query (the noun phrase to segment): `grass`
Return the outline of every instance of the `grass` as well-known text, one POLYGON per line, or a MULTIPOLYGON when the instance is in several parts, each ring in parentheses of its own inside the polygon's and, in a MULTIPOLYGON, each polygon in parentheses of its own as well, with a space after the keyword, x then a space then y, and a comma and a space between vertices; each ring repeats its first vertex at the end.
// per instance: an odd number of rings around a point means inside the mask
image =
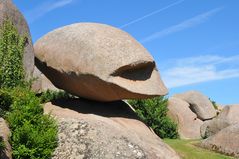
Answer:
POLYGON ((182 158, 183 159, 234 159, 231 157, 227 156, 217 153, 201 148, 197 146, 196 145, 201 141, 199 140, 189 140, 171 139, 164 139, 164 142, 171 146, 182 158))

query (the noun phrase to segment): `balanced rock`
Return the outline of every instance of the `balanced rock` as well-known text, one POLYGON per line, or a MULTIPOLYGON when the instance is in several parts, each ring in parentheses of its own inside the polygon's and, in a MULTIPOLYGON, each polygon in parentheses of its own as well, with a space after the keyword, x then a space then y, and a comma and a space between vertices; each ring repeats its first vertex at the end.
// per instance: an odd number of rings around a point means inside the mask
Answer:
POLYGON ((206 96, 199 92, 195 91, 189 91, 181 94, 177 94, 173 96, 181 99, 184 100, 190 104, 190 109, 196 114, 198 118, 204 121, 204 120, 208 120, 214 118, 216 115, 216 110, 215 110, 213 105, 207 96, 206 96))
POLYGON ((225 106, 217 117, 212 120, 204 122, 204 123, 201 128, 201 136, 204 138, 206 138, 215 134, 221 130, 231 125, 235 124, 239 124, 239 105, 227 105, 229 106, 225 106))
POLYGON ((34 46, 36 59, 36 65, 56 87, 65 90, 70 93, 75 95, 89 99, 101 101, 112 101, 121 99, 146 98, 152 97, 160 95, 164 95, 168 92, 161 80, 155 63, 152 57, 145 48, 127 33, 118 29, 107 25, 94 23, 77 23, 57 29, 49 33, 36 42, 34 46))
POLYGON ((25 45, 25 47, 23 59, 24 68, 26 77, 28 80, 32 78, 32 75, 34 67, 34 55, 32 42, 30 33, 28 25, 24 17, 12 2, 11 0, 0 0, 0 25, 1 25, 7 20, 11 21, 15 26, 18 31, 19 34, 23 36, 27 36, 27 41, 25 45))
POLYGON ((108 102, 107 103, 91 101, 83 99, 69 99, 65 100, 62 99, 44 104, 44 112, 55 117, 58 122, 59 127, 58 136, 58 146, 53 154, 52 159, 73 158, 81 159, 86 158, 95 158, 110 159, 114 158, 121 159, 174 159, 178 159, 179 157, 174 150, 167 145, 147 127, 144 123, 140 121, 130 107, 124 101, 108 102))
POLYGON ((239 124, 235 124, 223 129, 216 134, 202 141, 201 146, 208 149, 223 153, 229 155, 237 157, 239 157, 239 124))
POLYGON ((168 112, 168 116, 178 124, 178 131, 180 138, 185 139, 197 139, 201 138, 200 135, 200 128, 203 123, 204 122, 199 119, 198 119, 196 114, 191 111, 189 107, 190 105, 186 102, 180 99, 174 97, 170 97, 168 101, 168 107, 169 111, 168 112))

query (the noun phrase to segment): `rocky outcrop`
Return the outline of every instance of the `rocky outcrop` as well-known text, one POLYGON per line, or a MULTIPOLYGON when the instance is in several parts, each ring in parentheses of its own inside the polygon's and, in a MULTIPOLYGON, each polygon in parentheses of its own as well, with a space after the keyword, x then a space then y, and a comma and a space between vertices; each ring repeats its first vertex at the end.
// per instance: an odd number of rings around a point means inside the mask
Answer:
POLYGON ((53 155, 53 159, 58 159, 75 158, 79 159, 84 158, 99 158, 110 159, 114 158, 121 159, 144 159, 148 158, 173 159, 178 159, 179 157, 170 147, 163 143, 161 139, 154 134, 147 126, 138 119, 128 105, 122 101, 119 101, 107 103, 103 103, 80 99, 57 100, 44 105, 44 112, 55 116, 59 124, 58 145, 53 155))
POLYGON ((106 25, 94 23, 78 23, 54 30, 38 40, 34 46, 36 58, 36 65, 56 87, 67 91, 72 94, 89 99, 100 101, 113 101, 122 99, 147 98, 166 94, 167 90, 160 78, 160 76, 152 57, 144 47, 128 34, 116 28, 106 25))
POLYGON ((28 25, 24 17, 23 16, 12 2, 11 0, 0 0, 0 25, 2 25, 4 21, 8 19, 9 20, 14 24, 18 31, 20 35, 25 36, 27 36, 27 42, 25 48, 23 60, 24 68, 26 76, 27 79, 31 79, 34 67, 34 56, 32 42, 30 33, 28 25))
POLYGON ((223 129, 216 134, 204 140, 203 141, 201 144, 202 147, 212 150, 229 155, 237 157, 239 157, 239 124, 235 124, 223 129))
POLYGON ((41 73, 37 67, 34 67, 33 78, 34 79, 31 87, 32 90, 37 93, 41 93, 48 90, 56 91, 60 90, 56 88, 46 76, 42 73, 41 73))
POLYGON ((0 118, 0 138, 3 139, 5 145, 5 149, 1 152, 0 153, 0 158, 3 159, 12 159, 12 151, 10 143, 8 141, 10 135, 10 131, 6 122, 3 118, 0 118))
POLYGON ((197 139, 201 138, 200 133, 200 128, 203 123, 204 122, 199 119, 198 119, 196 114, 195 113, 191 111, 190 106, 188 103, 182 100, 177 98, 172 97, 168 99, 168 106, 169 112, 168 110, 168 115, 172 120, 178 124, 178 132, 181 139, 197 139))
POLYGON ((208 120, 214 118, 216 115, 216 111, 213 106, 211 102, 208 97, 207 97, 199 92, 195 91, 189 91, 181 94, 177 94, 173 96, 176 97, 180 99, 184 100, 190 104, 190 109, 196 114, 198 118, 204 121, 204 120, 208 120))
POLYGON ((230 126, 230 124, 227 120, 217 119, 212 119, 214 120, 209 120, 204 122, 200 129, 200 133, 202 138, 204 139, 209 137, 217 133, 221 130, 229 126, 230 126))
POLYGON ((215 134, 221 130, 231 125, 235 124, 239 124, 239 105, 227 105, 229 106, 225 106, 217 117, 212 120, 206 122, 202 125, 201 130, 201 136, 204 138, 206 138, 215 134))

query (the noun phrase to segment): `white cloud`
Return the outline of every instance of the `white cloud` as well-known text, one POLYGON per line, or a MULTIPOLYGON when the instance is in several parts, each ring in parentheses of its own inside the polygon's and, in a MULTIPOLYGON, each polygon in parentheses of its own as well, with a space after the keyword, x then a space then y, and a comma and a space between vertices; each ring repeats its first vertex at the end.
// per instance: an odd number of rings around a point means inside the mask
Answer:
POLYGON ((54 10, 65 6, 69 4, 70 4, 76 0, 61 0, 55 1, 57 0, 53 1, 52 0, 44 3, 43 3, 35 8, 34 8, 31 10, 30 10, 25 14, 27 19, 28 19, 29 23, 31 23, 38 19, 39 18, 50 12, 54 10))
POLYGON ((223 9, 221 8, 217 8, 212 10, 211 10, 196 16, 192 18, 186 20, 175 25, 169 27, 161 31, 157 32, 154 33, 145 38, 140 41, 141 43, 145 43, 153 40, 158 38, 162 38, 163 37, 171 34, 174 33, 190 28, 198 25, 206 21, 212 16, 221 10, 223 9))
POLYGON ((120 28, 124 28, 128 26, 143 20, 147 18, 163 11, 172 7, 185 1, 186 0, 180 0, 175 2, 171 4, 169 4, 169 5, 157 10, 145 15, 141 17, 131 21, 119 27, 120 28))
POLYGON ((175 60, 171 60, 170 62, 165 63, 165 65, 161 67, 161 74, 164 81, 167 87, 171 88, 183 86, 193 84, 216 80, 226 79, 231 78, 239 77, 239 55, 227 57, 208 55, 203 56, 193 57, 192 57, 175 60))

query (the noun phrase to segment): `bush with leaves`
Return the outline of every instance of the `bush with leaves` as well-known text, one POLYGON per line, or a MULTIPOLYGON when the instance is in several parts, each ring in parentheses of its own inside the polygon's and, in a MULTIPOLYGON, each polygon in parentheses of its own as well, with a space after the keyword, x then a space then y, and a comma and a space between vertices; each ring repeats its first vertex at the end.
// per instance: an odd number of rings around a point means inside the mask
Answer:
POLYGON ((165 99, 162 95, 161 97, 157 97, 152 99, 138 100, 129 100, 128 102, 132 105, 135 110, 137 114, 146 124, 152 128, 159 137, 164 138, 177 138, 178 136, 177 128, 177 124, 172 121, 167 115, 168 108, 167 107, 167 99, 165 99))
POLYGON ((1 155, 1 154, 5 148, 5 144, 3 139, 4 138, 0 137, 0 157, 1 155))
POLYGON ((50 158, 54 149, 57 145, 57 127, 56 123, 53 118, 48 115, 43 115, 43 109, 40 103, 40 99, 35 96, 35 94, 28 89, 19 87, 14 89, 9 93, 13 100, 13 101, 10 107, 10 111, 6 114, 6 118, 9 124, 12 134, 10 138, 10 142, 12 146, 13 152, 13 158, 22 159, 22 158, 27 159, 33 158, 36 159, 46 159, 50 158))
POLYGON ((4 89, 0 89, 0 117, 4 117, 4 116, 6 112, 7 111, 9 110, 11 103, 12 105, 13 100, 11 96, 10 96, 8 92, 10 91, 6 89, 2 90, 4 89))
POLYGON ((49 102, 53 100, 56 100, 62 98, 66 99, 70 98, 74 97, 73 96, 64 91, 56 91, 48 90, 44 92, 43 91, 40 95, 39 93, 39 96, 41 103, 45 103, 49 102))
POLYGON ((5 20, 0 29, 0 87, 3 88, 3 87, 12 88, 23 84, 24 82, 24 70, 22 62, 23 58, 24 49, 26 41, 26 37, 20 36, 17 31, 17 30, 13 24, 9 20, 5 20))
POLYGON ((6 117, 4 118, 8 121, 11 132, 10 141, 12 147, 14 159, 49 159, 57 145, 57 125, 54 119, 48 115, 43 115, 43 108, 40 104, 40 100, 34 93, 30 91, 29 87, 30 88, 24 80, 23 55, 26 38, 19 35, 17 30, 11 22, 7 20, 3 24, 0 28, 0 115, 6 117))
POLYGON ((218 110, 218 108, 217 103, 213 100, 209 98, 209 99, 211 102, 214 108, 214 109, 218 110))

